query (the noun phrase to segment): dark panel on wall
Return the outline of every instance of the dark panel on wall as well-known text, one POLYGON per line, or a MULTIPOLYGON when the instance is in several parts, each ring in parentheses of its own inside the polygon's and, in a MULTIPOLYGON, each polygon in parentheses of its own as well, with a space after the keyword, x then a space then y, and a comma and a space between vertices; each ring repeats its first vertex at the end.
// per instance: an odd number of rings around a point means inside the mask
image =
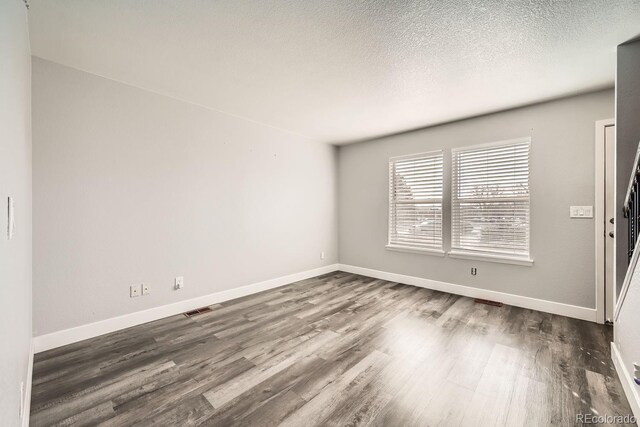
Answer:
POLYGON ((627 252, 628 248, 627 237, 627 225, 622 213, 622 207, 626 193, 635 155, 640 139, 640 38, 636 38, 619 46, 617 50, 616 106, 617 164, 617 201, 619 208, 617 212, 617 228, 616 251, 617 263, 616 282, 618 291, 620 291, 626 272, 628 264, 627 252))

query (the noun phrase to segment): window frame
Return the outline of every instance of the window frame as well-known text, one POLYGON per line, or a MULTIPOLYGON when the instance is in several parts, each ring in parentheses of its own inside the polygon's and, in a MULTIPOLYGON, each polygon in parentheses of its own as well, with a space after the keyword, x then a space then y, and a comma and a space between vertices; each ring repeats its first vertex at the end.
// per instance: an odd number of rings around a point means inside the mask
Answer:
MULTIPOLYGON (((389 192, 388 207, 387 212, 388 216, 387 227, 388 229, 386 249, 393 251, 415 253, 445 257, 446 253, 444 250, 444 211, 445 189, 445 156, 444 149, 439 149, 430 151, 391 157, 388 160, 388 170, 389 174, 388 178, 389 192), (393 167, 397 161, 423 158, 423 157, 437 156, 440 155, 442 164, 441 169, 441 178, 440 182, 441 188, 441 195, 439 199, 441 215, 440 234, 440 247, 426 247, 422 248, 392 243, 392 228, 394 211, 397 203, 394 199, 395 178, 393 174, 393 167)), ((429 199, 433 201, 438 199, 429 199)))
POLYGON ((519 138, 491 142, 480 144, 451 148, 451 182, 450 187, 451 191, 450 196, 451 215, 450 222, 450 250, 447 255, 453 258, 478 260, 528 266, 532 266, 534 262, 532 258, 531 249, 531 174, 532 170, 531 153, 532 144, 531 137, 523 137, 519 138), (470 150, 485 148, 491 148, 519 144, 528 143, 529 154, 528 152, 527 165, 528 175, 527 180, 528 186, 527 203, 527 211, 528 223, 526 253, 521 256, 515 254, 501 253, 497 251, 490 251, 459 248, 454 247, 455 209, 455 201, 459 200, 457 196, 457 189, 453 183, 458 181, 454 178, 457 168, 455 161, 455 153, 470 150))

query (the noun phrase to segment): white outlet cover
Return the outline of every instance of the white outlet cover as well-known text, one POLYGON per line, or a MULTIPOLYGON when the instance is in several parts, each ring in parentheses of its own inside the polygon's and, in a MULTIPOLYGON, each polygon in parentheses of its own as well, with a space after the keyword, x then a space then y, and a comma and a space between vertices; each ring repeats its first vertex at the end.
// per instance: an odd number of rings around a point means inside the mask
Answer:
POLYGON ((144 282, 141 286, 141 289, 142 295, 146 295, 150 294, 150 288, 149 284, 144 284, 144 282))
POLYGON ((136 297, 140 295, 140 287, 137 285, 131 285, 130 288, 130 297, 136 297))

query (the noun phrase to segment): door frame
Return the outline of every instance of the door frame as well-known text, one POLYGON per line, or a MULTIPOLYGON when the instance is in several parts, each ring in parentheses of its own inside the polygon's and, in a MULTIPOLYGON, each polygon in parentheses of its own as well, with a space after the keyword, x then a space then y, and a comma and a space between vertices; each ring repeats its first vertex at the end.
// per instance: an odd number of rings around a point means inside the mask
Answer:
MULTIPOLYGON (((605 137, 606 127, 615 126, 615 119, 611 118, 597 121, 595 123, 595 210, 594 208, 596 247, 595 261, 596 305, 596 319, 598 323, 605 323, 605 243, 605 232, 604 223, 605 219, 604 210, 604 200, 605 190, 603 185, 605 178, 604 162, 605 158, 605 137)), ((613 258, 613 272, 614 282, 616 279, 616 246, 614 243, 613 258)), ((614 176, 617 176, 615 169, 617 150, 615 127, 614 129, 614 176)), ((613 288, 614 302, 614 308, 615 310, 616 290, 616 285, 612 284, 613 288)), ((616 184, 614 179, 614 196, 616 193, 616 184)), ((613 203, 617 206, 617 200, 613 203)))

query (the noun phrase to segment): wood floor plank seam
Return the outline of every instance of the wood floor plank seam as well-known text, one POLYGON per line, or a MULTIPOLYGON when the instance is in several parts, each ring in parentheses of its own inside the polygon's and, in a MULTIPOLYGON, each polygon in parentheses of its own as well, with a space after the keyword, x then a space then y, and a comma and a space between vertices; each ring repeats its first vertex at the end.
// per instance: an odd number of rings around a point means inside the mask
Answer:
POLYGON ((211 306, 211 311, 189 319, 178 315, 37 354, 34 359, 31 425, 176 426, 377 425, 466 425, 471 424, 515 426, 575 424, 577 414, 628 415, 632 413, 608 354, 613 331, 607 326, 511 306, 496 307, 478 304, 469 298, 350 273, 334 272, 211 306))

